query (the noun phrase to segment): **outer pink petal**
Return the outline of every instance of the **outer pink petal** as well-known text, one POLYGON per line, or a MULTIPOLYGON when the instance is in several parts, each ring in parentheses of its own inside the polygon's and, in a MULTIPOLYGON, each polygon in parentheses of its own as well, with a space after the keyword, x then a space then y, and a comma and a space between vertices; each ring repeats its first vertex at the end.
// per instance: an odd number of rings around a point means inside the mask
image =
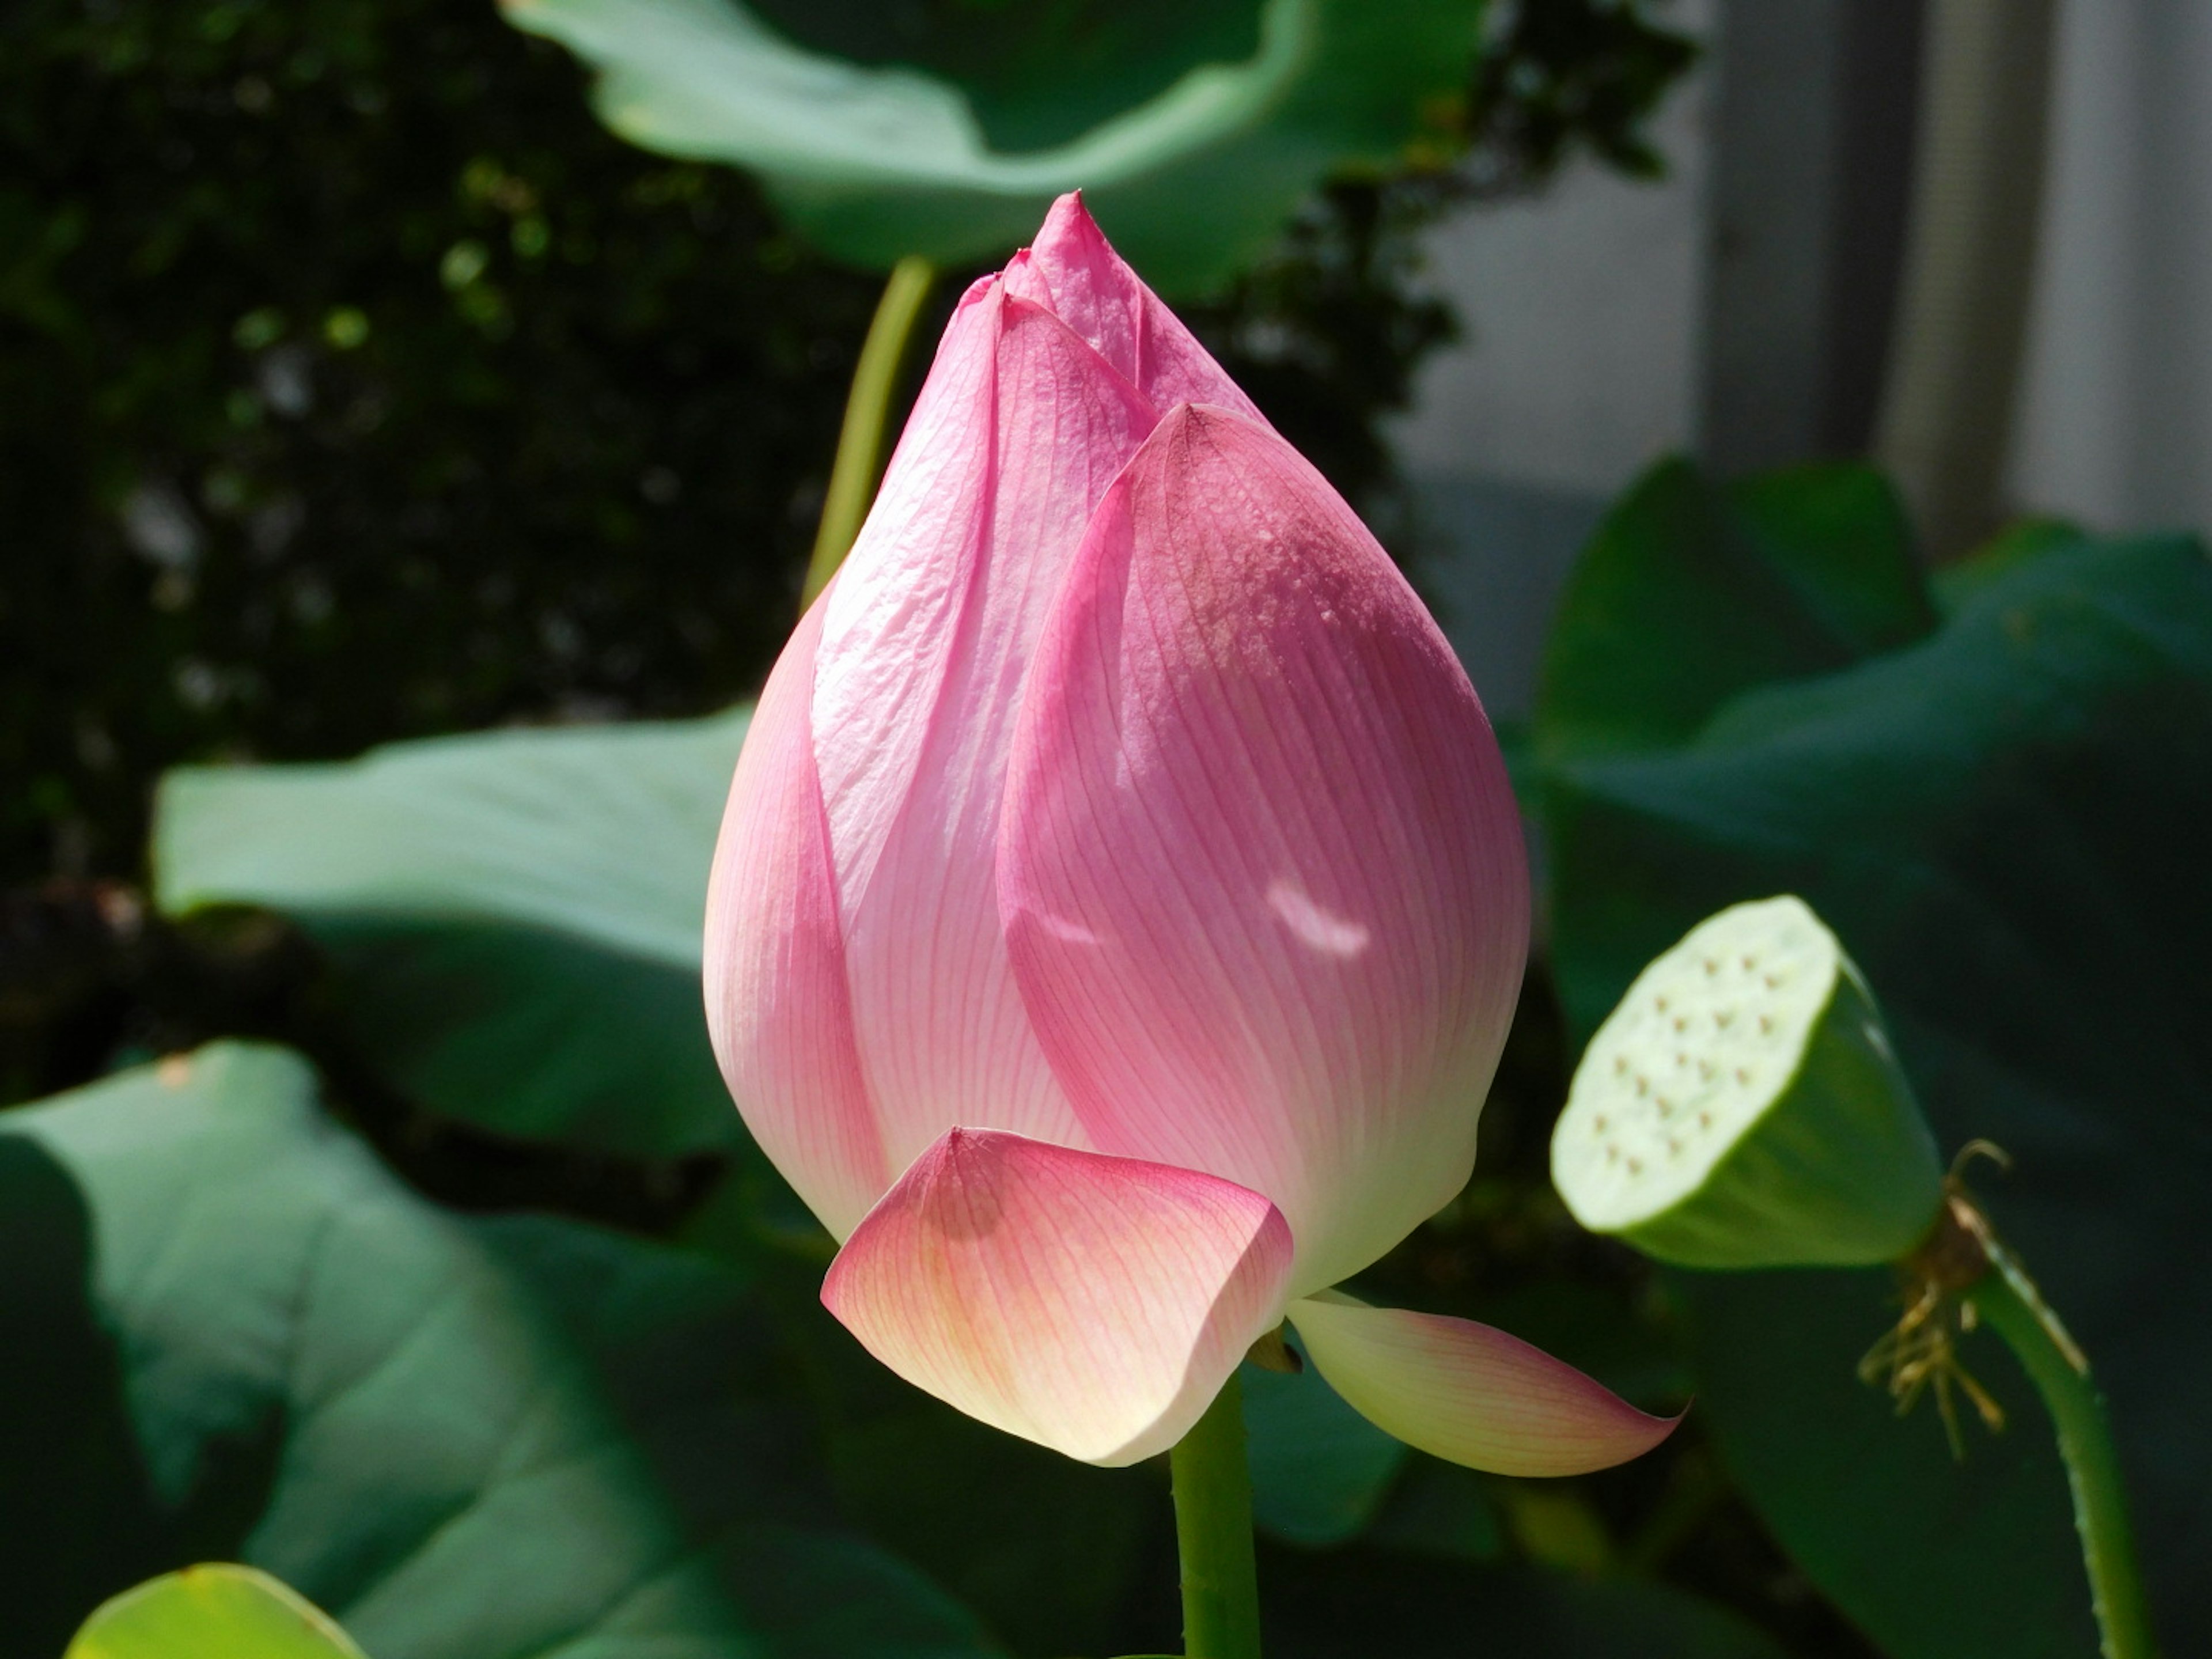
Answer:
POLYGON ((808 711, 824 605, 818 602, 794 630, 761 697, 735 772, 709 882, 704 960, 705 1004, 712 1042, 733 1096, 755 1138, 823 1221, 840 1237, 852 1230, 890 1178, 860 1072, 853 1030, 827 829, 811 748, 808 711))
POLYGON ((1520 825, 1496 744, 1468 680, 1423 607, 1341 499, 1279 436, 1224 410, 1183 408, 1164 418, 1102 507, 1036 655, 1009 780, 999 886, 1016 976, 1045 1049, 1098 1149, 1200 1169, 1265 1193, 1281 1206, 1299 1243, 1295 1293, 1329 1285, 1366 1265, 1454 1195, 1472 1168, 1477 1115, 1513 1010, 1525 954, 1528 896, 1520 825))
POLYGON ((1346 1297, 1294 1302, 1288 1312, 1312 1363, 1342 1397, 1376 1425, 1408 1444, 1451 1462, 1497 1474, 1522 1476, 1569 1475, 1607 1468, 1639 1455, 1666 1438, 1680 1419, 1656 1418, 1638 1410, 1583 1373, 1501 1330, 1466 1320, 1364 1306, 1346 1297))
POLYGON ((1281 1214, 1260 1194, 1193 1171, 1079 1152, 999 1132, 953 1129, 915 1162, 847 1242, 823 1285, 823 1301, 878 1359, 919 1387, 981 1420, 1083 1461, 1115 1467, 1171 1447, 1197 1419, 1255 1340, 1280 1321, 1292 1245, 1281 1214))
POLYGON ((1031 303, 988 292, 959 315, 916 427, 828 602, 812 715, 861 1063, 893 1173, 955 1123, 988 1125, 1080 1146, 1084 1133, 1033 1036, 1006 959, 995 896, 995 848, 1002 781, 1023 681, 1048 606, 1097 501, 1154 422, 1152 412, 1062 322, 1031 303))
POLYGON ((1078 191, 1056 200, 1030 247, 1016 256, 1004 273, 1008 292, 1050 308, 1160 411, 1179 403, 1207 403, 1233 410, 1264 424, 1256 408, 1182 324, 1115 253, 1084 205, 1078 191))

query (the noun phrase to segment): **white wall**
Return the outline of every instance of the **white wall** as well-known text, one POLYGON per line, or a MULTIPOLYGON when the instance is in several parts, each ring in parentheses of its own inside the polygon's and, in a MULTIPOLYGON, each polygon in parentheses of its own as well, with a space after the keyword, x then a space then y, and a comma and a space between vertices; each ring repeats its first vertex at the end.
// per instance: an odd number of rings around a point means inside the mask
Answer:
MULTIPOLYGON (((1587 163, 1574 164, 1547 192, 1532 200, 1466 209, 1431 231, 1426 244, 1434 285, 1455 303, 1468 337, 1425 366, 1415 409, 1395 432, 1402 463, 1415 477, 1482 477, 1568 492, 1612 493, 1656 454, 1691 443, 1698 414, 1698 325, 1705 265, 1702 131, 1710 76, 1699 70, 1675 91, 1654 128, 1671 171, 1658 185, 1634 183, 1587 163)), ((1665 12, 1668 23, 1701 35, 1710 28, 1714 0, 1682 0, 1665 12)))
POLYGON ((2015 423, 2008 486, 2016 505, 2077 517, 2094 527, 2112 530, 2179 526, 2212 531, 2212 6, 2201 0, 2069 0, 2061 7, 2051 163, 2021 409, 2015 423))
MULTIPOLYGON (((1466 210, 1429 234, 1431 279, 1460 311, 1468 337, 1428 363, 1395 439, 1433 543, 1451 550, 1428 568, 1426 584, 1487 702, 1505 716, 1525 713, 1532 698, 1543 631, 1565 572, 1602 506, 1659 453, 1697 447, 1710 349, 1704 332, 1714 235, 1707 128, 1717 125, 1712 56, 1673 95, 1655 129, 1671 167, 1664 182, 1643 185, 1580 165, 1535 200, 1466 210)), ((2181 526, 2212 533, 2212 0, 2061 0, 2048 179, 2021 404, 2014 420, 2008 487, 2014 507, 2067 514, 2106 532, 2181 526)), ((1720 0, 1677 0, 1668 19, 1711 42, 1720 0)))
MULTIPOLYGON (((1692 446, 1700 410, 1699 363, 1705 252, 1704 133, 1711 75, 1700 68, 1676 88, 1654 129, 1670 169, 1660 184, 1633 183, 1588 163, 1577 164, 1535 199, 1465 209, 1428 233, 1429 279, 1458 310, 1466 338, 1424 366, 1414 408, 1393 433, 1430 548, 1449 553, 1424 562, 1423 583, 1492 714, 1525 717, 1533 703, 1543 636, 1568 568, 1607 502, 1656 455, 1692 446)), ((1676 0, 1668 21, 1703 35, 1717 9, 1717 0, 1676 0)))

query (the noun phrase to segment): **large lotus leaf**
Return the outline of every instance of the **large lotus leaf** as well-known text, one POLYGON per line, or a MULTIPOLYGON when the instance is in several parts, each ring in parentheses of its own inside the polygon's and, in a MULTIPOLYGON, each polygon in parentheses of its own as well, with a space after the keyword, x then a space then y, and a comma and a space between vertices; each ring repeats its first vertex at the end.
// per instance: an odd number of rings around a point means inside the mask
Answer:
POLYGON ((404 1092, 440 1113, 502 1133, 656 1157, 744 1144, 708 1045, 698 981, 705 885, 720 815, 750 713, 743 708, 707 720, 499 732, 393 744, 347 763, 185 769, 165 778, 157 804, 153 854, 159 903, 172 915, 216 904, 263 905, 295 917, 325 949, 337 974, 335 1007, 365 1059, 404 1092))
POLYGON ((273 1573, 331 1612, 374 1659, 980 1659, 993 1650, 968 1617, 911 1569, 828 1524, 825 1502, 793 1460, 805 1438, 768 1400, 768 1348, 739 1277, 697 1258, 562 1221, 461 1222, 411 1195, 315 1109, 309 1070, 284 1050, 222 1044, 8 1115, 0 1138, 0 1316, 18 1358, 0 1372, 1 1655, 49 1659, 94 1603, 148 1573, 208 1558, 235 1558, 273 1573))
POLYGON ((1204 65, 1249 60, 1259 48, 1262 0, 1052 0, 1012 8, 996 0, 929 0, 884 6, 879 0, 744 0, 750 12, 797 47, 857 64, 916 69, 951 84, 963 94, 988 148, 1006 154, 1046 148, 1077 139, 1091 128, 1170 90, 1184 75, 1204 65))
MULTIPOLYGON (((1558 975, 1571 1021, 1586 1035, 1643 963, 1716 908, 1786 890, 1803 895, 1836 929, 1882 1000, 1942 1142, 1993 1138, 2017 1163, 1989 1192, 1994 1214, 2088 1350, 2112 1404, 2153 1585, 2172 1652, 2212 1649, 2212 1445, 2203 1410, 2212 1329, 2202 1317, 2203 1200, 2212 1178, 2212 564, 2195 542, 2171 540, 2049 547, 1966 591, 1941 633, 1847 671, 1745 694, 1675 750, 1554 764, 1547 781, 1558 975)), ((1891 1316, 1866 1275, 1682 1276, 1699 1340, 1700 1409, 1778 1537, 1825 1589, 1899 1659, 2086 1653, 2086 1598, 2045 1420, 2025 1403, 2004 1445, 1954 1467, 1928 1424, 1897 1424, 1838 1376, 1891 1316)), ((2010 1361, 1979 1338, 1980 1363, 2002 1383, 2010 1361)))
POLYGON ((1935 614, 1919 574, 1909 527, 1893 490, 1872 470, 1856 465, 1823 465, 1789 470, 1721 487, 1680 459, 1658 463, 1610 510, 1571 572, 1546 647, 1534 733, 1540 754, 1552 757, 1628 751, 1688 740, 1730 696, 1776 679, 1824 672, 1916 640, 1934 626, 1935 614))
POLYGON ((265 1574, 234 1564, 209 1564, 181 1569, 132 1588, 102 1605, 72 1640, 64 1659, 362 1659, 358 1648, 320 1611, 265 1574))
POLYGON ((510 21, 564 43, 599 70, 595 101, 603 120, 633 143, 675 155, 735 163, 758 172, 794 226, 836 257, 882 267, 910 252, 957 264, 1011 248, 1032 234, 1055 194, 1079 187, 1108 234, 1149 280, 1170 293, 1217 286, 1275 237, 1303 195, 1335 167, 1388 162, 1417 136, 1423 104, 1462 88, 1480 40, 1483 7, 1471 0, 1186 0, 1181 4, 989 7, 984 21, 943 7, 905 35, 866 0, 778 1, 749 9, 734 0, 502 0, 510 21), (795 34, 861 56, 810 49, 795 34))

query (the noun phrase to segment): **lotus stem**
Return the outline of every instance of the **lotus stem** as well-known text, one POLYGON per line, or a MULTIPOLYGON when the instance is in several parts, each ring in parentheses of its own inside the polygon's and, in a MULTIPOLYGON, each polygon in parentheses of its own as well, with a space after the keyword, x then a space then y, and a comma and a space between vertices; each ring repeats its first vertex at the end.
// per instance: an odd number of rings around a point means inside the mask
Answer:
POLYGON ((1174 1502, 1178 1534, 1186 1659, 1260 1659, 1261 1649, 1251 1495, 1239 1380, 1233 1372, 1212 1405, 1170 1455, 1174 1502))
POLYGON ((875 493, 881 465, 890 403, 915 323, 937 273, 929 260, 909 255, 894 266, 874 313, 854 370, 815 542, 802 589, 802 614, 827 586, 854 541, 875 493))
POLYGON ((1992 1268, 1966 1294, 1978 1318, 1997 1332, 2021 1361, 2053 1419, 2070 1489, 2104 1659, 2155 1659, 2155 1640, 2138 1570, 2118 1461, 2100 1395, 2091 1378, 2087 1363, 2013 1260, 1993 1252, 1992 1268))

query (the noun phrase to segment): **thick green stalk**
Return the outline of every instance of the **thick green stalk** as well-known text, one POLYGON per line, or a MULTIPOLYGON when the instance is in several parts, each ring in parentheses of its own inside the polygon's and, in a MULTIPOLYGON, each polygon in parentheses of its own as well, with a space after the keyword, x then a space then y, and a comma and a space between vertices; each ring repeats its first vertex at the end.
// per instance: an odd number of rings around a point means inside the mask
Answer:
POLYGON ((890 274, 864 342, 851 385, 836 452, 802 592, 802 611, 818 597, 851 547, 873 497, 882 459, 890 404, 915 322, 935 276, 934 268, 925 259, 912 255, 899 261, 890 274))
POLYGON ((1173 1493, 1178 1534, 1186 1659, 1260 1659, 1261 1648, 1251 1497, 1239 1380, 1232 1374, 1212 1404, 1171 1454, 1173 1493))
POLYGON ((2118 1458, 2100 1395, 2076 1350, 2070 1354, 2034 1291, 2008 1263, 2000 1262, 1967 1293, 1978 1316, 2008 1343, 2026 1369, 2054 1420, 2062 1457, 2067 1472, 2105 1659, 2155 1659, 2155 1644, 2139 1575, 2118 1458))

